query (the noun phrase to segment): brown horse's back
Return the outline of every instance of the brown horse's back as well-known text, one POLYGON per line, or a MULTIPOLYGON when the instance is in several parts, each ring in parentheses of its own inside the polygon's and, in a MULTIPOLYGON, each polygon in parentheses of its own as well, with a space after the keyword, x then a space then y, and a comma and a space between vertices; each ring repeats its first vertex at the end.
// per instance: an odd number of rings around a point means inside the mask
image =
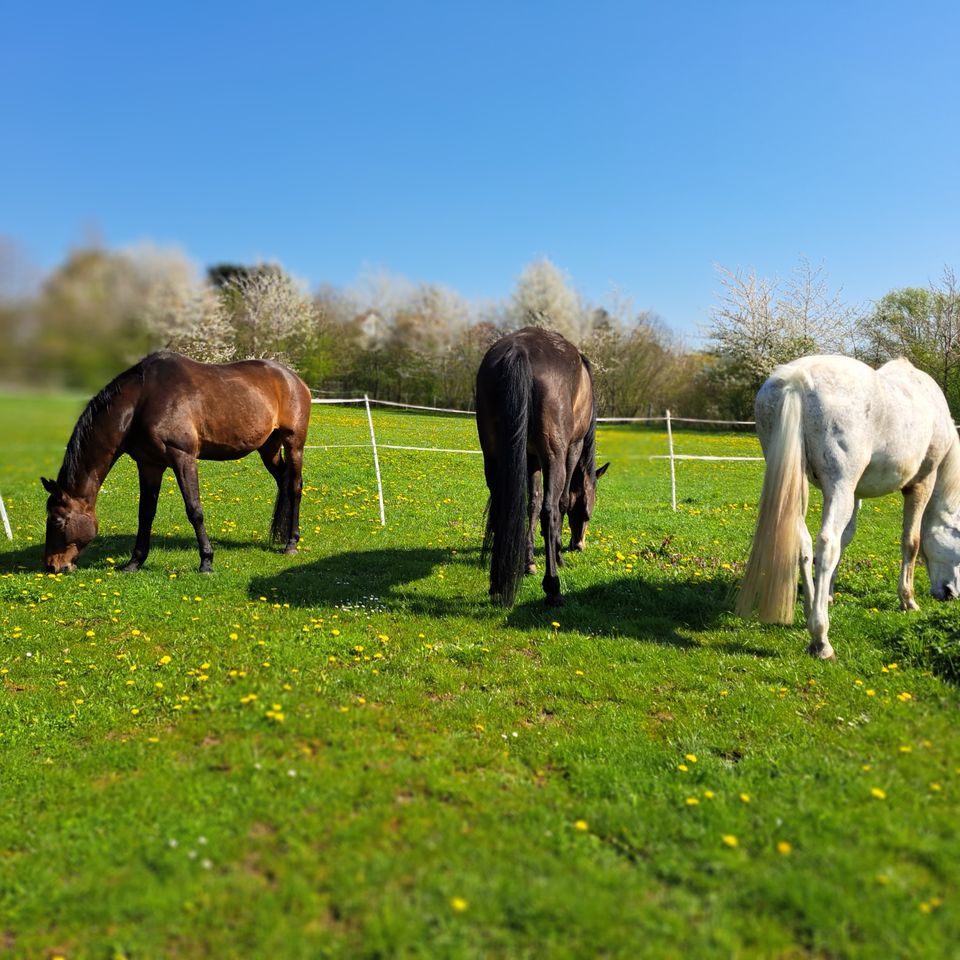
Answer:
POLYGON ((305 383, 289 369, 272 360, 259 359, 223 364, 204 364, 176 354, 159 352, 143 360, 143 386, 127 438, 127 451, 136 459, 164 458, 165 449, 171 445, 201 459, 238 459, 262 447, 273 434, 301 446, 305 440, 310 413, 311 394, 305 383))

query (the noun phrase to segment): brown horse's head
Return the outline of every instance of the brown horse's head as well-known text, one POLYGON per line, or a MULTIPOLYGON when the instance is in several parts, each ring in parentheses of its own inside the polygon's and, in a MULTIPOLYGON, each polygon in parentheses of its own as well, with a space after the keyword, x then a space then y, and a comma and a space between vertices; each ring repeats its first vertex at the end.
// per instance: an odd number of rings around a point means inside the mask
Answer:
POLYGON ((571 482, 569 504, 567 513, 571 534, 569 551, 583 551, 587 524, 591 517, 595 506, 597 482, 610 466, 609 461, 599 468, 592 476, 578 463, 571 482))
POLYGON ((41 484, 48 493, 46 535, 44 555, 44 566, 51 573, 73 572, 76 561, 82 551, 96 536, 98 529, 97 521, 92 504, 68 494, 54 481, 41 477, 41 484))

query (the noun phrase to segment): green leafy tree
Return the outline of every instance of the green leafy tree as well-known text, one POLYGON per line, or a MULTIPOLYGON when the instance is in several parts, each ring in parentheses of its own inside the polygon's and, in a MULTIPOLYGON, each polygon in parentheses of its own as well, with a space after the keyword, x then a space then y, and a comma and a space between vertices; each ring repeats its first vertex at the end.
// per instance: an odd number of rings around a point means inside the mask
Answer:
POLYGON ((960 415, 960 295, 953 270, 946 267, 940 280, 926 288, 908 287, 889 292, 877 302, 874 311, 861 324, 858 352, 862 358, 876 365, 901 356, 906 357, 916 366, 931 375, 942 389, 955 416, 960 415))

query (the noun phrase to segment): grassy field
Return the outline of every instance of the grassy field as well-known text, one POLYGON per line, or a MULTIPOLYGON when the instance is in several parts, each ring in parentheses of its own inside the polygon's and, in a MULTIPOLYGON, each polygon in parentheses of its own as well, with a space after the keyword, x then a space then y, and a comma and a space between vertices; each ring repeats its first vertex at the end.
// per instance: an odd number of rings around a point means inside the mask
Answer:
MULTIPOLYGON (((388 525, 381 529, 370 450, 322 446, 366 442, 366 420, 360 408, 317 408, 306 459, 302 554, 290 559, 266 547, 273 484, 256 457, 230 464, 201 463, 201 492, 216 553, 213 575, 199 575, 196 545, 171 474, 165 482, 150 559, 137 575, 115 572, 130 557, 136 521, 136 474, 130 460, 118 463, 99 499, 100 534, 71 576, 41 574, 44 496, 37 477, 55 475, 81 398, 0 395, 0 488, 15 537, 0 545, 0 958, 588 957, 954 957, 960 955, 960 718, 954 638, 960 630, 960 605, 935 605, 918 570, 919 615, 897 610, 899 498, 867 502, 840 573, 831 636, 840 662, 812 662, 804 629, 744 624, 730 614, 730 599, 752 532, 762 467, 753 463, 679 463, 679 511, 671 512, 669 475, 662 432, 618 426, 600 428, 600 456, 611 460, 586 548, 561 571, 567 606, 548 611, 536 576, 525 581, 514 610, 491 608, 479 555, 485 492, 479 456, 380 450, 388 525)), ((380 443, 475 448, 471 420, 374 410, 380 443)), ((680 432, 677 452, 756 455, 754 437, 680 432)))

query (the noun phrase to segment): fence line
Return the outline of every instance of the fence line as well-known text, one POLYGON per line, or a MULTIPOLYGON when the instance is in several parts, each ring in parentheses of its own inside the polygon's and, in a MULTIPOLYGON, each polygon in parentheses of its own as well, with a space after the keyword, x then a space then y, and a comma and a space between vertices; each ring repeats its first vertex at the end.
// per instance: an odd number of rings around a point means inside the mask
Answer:
POLYGON ((2 521, 7 538, 12 541, 13 537, 11 528, 4 502, 1 494, 0 496, 0 516, 2 516, 2 521))
POLYGON ((386 525, 383 493, 381 477, 377 447, 369 399, 365 394, 364 399, 371 438, 378 490, 381 527, 386 525))
MULTIPOLYGON (((674 449, 672 423, 705 423, 730 426, 755 426, 755 421, 713 420, 697 418, 673 417, 668 409, 662 417, 619 417, 597 418, 597 423, 626 423, 665 422, 668 439, 668 455, 651 455, 648 459, 666 459, 670 461, 671 495, 671 507, 675 513, 677 506, 676 462, 680 460, 724 461, 762 461, 763 457, 755 457, 677 454, 674 449)), ((312 404, 365 403, 377 482, 381 525, 385 525, 385 509, 377 443, 371 411, 371 404, 397 408, 472 416, 473 411, 434 407, 370 399, 366 394, 363 398, 312 398, 312 404)), ((378 448, 404 451, 427 452, 467 455, 479 455, 482 451, 478 449, 457 449, 385 444, 380 443, 378 448)), ((366 448, 368 444, 352 444, 307 445, 305 449, 333 449, 366 448)))

